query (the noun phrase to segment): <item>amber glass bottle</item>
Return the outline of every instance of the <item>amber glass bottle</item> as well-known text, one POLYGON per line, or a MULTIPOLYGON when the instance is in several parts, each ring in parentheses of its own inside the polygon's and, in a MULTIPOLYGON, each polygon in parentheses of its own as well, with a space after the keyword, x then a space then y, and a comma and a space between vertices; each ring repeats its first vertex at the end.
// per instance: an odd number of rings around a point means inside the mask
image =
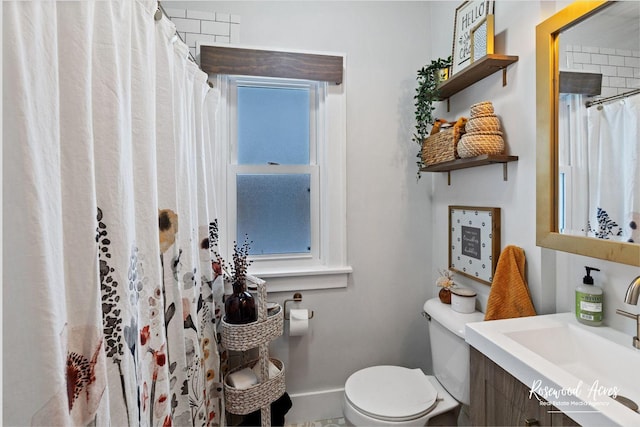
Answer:
POLYGON ((233 281, 233 294, 227 297, 225 301, 225 321, 230 324, 244 324, 253 322, 257 320, 257 311, 254 297, 246 290, 245 281, 233 281))

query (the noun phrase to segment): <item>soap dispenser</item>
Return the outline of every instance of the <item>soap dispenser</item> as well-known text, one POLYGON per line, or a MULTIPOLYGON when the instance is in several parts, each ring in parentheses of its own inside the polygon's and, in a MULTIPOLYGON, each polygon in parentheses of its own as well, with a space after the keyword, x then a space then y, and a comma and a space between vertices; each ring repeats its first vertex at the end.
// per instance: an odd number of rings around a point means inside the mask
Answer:
POLYGON ((591 326, 601 326, 603 318, 603 293, 602 289, 594 285, 593 277, 591 277, 591 270, 600 271, 599 269, 591 267, 586 267, 586 274, 583 279, 583 284, 576 288, 575 297, 575 311, 577 320, 581 323, 591 326))

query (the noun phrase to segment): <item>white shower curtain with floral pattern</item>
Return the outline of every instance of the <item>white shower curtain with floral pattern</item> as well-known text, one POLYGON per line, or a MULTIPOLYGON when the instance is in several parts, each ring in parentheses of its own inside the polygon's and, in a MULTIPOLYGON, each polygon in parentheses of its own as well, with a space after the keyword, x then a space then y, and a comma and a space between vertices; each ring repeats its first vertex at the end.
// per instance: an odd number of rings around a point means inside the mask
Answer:
POLYGON ((211 143, 218 94, 206 84, 206 75, 187 59, 188 50, 175 36, 175 28, 167 18, 155 21, 156 1, 125 0, 68 2, 44 1, 3 2, 3 425, 223 425, 224 410, 221 392, 221 367, 225 364, 217 345, 216 329, 222 294, 221 278, 215 278, 211 262, 217 240, 211 143))

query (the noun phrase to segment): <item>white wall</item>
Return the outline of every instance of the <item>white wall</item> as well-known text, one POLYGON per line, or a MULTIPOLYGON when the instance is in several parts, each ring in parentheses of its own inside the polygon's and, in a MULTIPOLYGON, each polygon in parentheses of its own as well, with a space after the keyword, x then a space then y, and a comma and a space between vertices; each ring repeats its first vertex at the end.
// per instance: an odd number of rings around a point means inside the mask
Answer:
MULTIPOLYGON (((397 364, 430 370, 426 323, 421 314, 423 302, 434 293, 431 279, 431 220, 427 190, 431 177, 416 181, 418 147, 411 139, 413 128, 413 100, 416 71, 431 59, 428 23, 430 4, 421 2, 244 2, 162 2, 165 7, 230 13, 240 17, 240 40, 243 45, 344 53, 347 58, 346 84, 347 92, 347 200, 348 260, 354 270, 347 289, 303 292, 303 306, 314 310, 310 335, 303 337, 284 337, 272 342, 271 353, 286 363, 287 392, 293 394, 342 388, 348 375, 361 368, 375 364, 397 364)), ((340 405, 331 405, 324 414, 301 414, 311 417, 340 415, 340 405)), ((270 294, 271 299, 278 301, 292 297, 292 293, 270 294)), ((288 422, 294 422, 295 415, 286 417, 288 422)))
MULTIPOLYGON (((348 128, 347 147, 349 261, 354 269, 348 289, 304 292, 304 305, 315 310, 310 336, 299 338, 284 337, 272 343, 272 354, 284 360, 287 370, 287 391, 292 394, 341 388, 351 372, 372 364, 393 363, 430 370, 425 322, 420 315, 423 302, 438 292, 433 284, 440 270, 448 265, 448 205, 492 206, 502 208, 502 246, 518 245, 526 251, 527 277, 534 304, 539 313, 572 310, 573 291, 582 278, 585 264, 600 268, 602 273, 595 272, 596 280, 605 284, 605 322, 633 336, 633 323, 612 313, 622 305, 623 294, 638 268, 545 250, 535 246, 535 176, 536 160, 535 95, 535 26, 565 4, 547 1, 498 1, 495 7, 496 52, 519 56, 519 61, 508 68, 508 85, 503 88, 501 71, 450 98, 451 112, 446 112, 446 103, 440 103, 435 117, 455 118, 469 115, 469 105, 490 99, 502 122, 509 154, 519 155, 519 161, 508 164, 508 182, 502 179, 502 166, 495 165, 452 172, 450 187, 445 174, 424 174, 420 182, 415 181, 417 147, 410 141, 413 128, 413 99, 416 71, 435 57, 447 57, 451 52, 454 12, 460 2, 179 2, 179 7, 230 13, 241 16, 240 42, 246 45, 337 52, 347 54, 348 128)), ((485 308, 489 287, 459 276, 457 281, 478 291, 481 308, 485 308)), ((338 415, 340 407, 331 407, 326 416, 338 415)), ((271 295, 280 302, 291 294, 271 295)), ((176 2, 164 2, 165 6, 176 7, 176 2)))
MULTIPOLYGON (((638 313, 640 307, 624 306, 623 297, 630 281, 640 273, 638 268, 615 263, 542 249, 535 245, 536 139, 535 116, 536 107, 535 44, 535 26, 565 6, 568 2, 530 1, 497 1, 495 7, 496 52, 519 56, 519 61, 507 68, 508 86, 502 87, 502 73, 498 72, 454 96, 450 100, 451 112, 447 113, 443 104, 436 112, 436 116, 456 117, 469 115, 468 107, 474 103, 486 100, 491 100, 502 123, 509 154, 519 155, 519 161, 508 165, 508 182, 502 181, 502 167, 497 165, 452 172, 452 185, 447 187, 446 174, 434 177, 434 184, 431 192, 434 242, 442 242, 446 237, 448 205, 494 206, 502 209, 501 246, 513 244, 524 248, 527 261, 527 277, 533 301, 538 313, 573 311, 574 290, 582 281, 586 265, 600 268, 602 272, 594 272, 596 283, 602 285, 605 292, 605 324, 635 336, 635 327, 633 322, 615 314, 615 307, 638 313)), ((446 46, 452 38, 452 31, 447 32, 447 22, 453 22, 455 6, 447 2, 432 2, 433 15, 441 18, 444 26, 431 37, 435 55, 445 56, 449 53, 445 47, 438 51, 437 46, 446 46)), ((464 277, 458 277, 457 281, 477 290, 482 308, 486 305, 489 288, 464 277)), ((439 243, 433 246, 433 268, 444 267, 447 263, 447 253, 439 243)))
MULTIPOLYGON (((494 165, 452 172, 450 187, 445 174, 434 176, 434 184, 431 192, 435 242, 447 242, 448 205, 488 206, 501 208, 501 246, 516 245, 524 249, 527 262, 527 277, 534 304, 539 313, 547 313, 555 311, 553 286, 542 285, 541 272, 541 250, 535 244, 535 154, 536 150, 535 103, 535 24, 543 19, 540 2, 511 2, 499 1, 495 6, 496 52, 519 56, 519 61, 507 68, 507 87, 502 87, 502 73, 498 72, 450 98, 450 112, 446 113, 446 105, 442 102, 436 113, 437 117, 443 116, 451 120, 461 116, 469 117, 469 105, 486 100, 493 102, 495 110, 501 121, 508 153, 519 156, 519 161, 508 164, 508 181, 503 181, 502 165, 494 165)), ((450 51, 445 48, 451 43, 455 6, 447 2, 433 3, 433 12, 445 23, 442 30, 432 35, 432 42, 436 46, 444 46, 443 51, 433 53, 444 57, 450 51)), ((458 275, 456 281, 478 290, 481 307, 485 307, 490 287, 458 275)), ((434 265, 443 268, 448 262, 446 244, 439 244, 433 247, 434 265)))

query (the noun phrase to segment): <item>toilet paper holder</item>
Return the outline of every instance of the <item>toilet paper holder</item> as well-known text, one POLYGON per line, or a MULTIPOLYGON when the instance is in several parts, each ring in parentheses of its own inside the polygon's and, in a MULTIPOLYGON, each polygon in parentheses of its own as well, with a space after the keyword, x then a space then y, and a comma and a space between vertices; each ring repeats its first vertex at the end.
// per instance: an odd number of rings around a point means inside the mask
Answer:
MULTIPOLYGON (((290 318, 287 311, 287 303, 290 302, 298 302, 302 301, 302 297, 301 293, 297 292, 293 295, 293 299, 286 299, 284 302, 284 316, 285 320, 290 320, 290 318)), ((309 315, 308 319, 312 319, 314 314, 313 310, 309 310, 309 315)))

